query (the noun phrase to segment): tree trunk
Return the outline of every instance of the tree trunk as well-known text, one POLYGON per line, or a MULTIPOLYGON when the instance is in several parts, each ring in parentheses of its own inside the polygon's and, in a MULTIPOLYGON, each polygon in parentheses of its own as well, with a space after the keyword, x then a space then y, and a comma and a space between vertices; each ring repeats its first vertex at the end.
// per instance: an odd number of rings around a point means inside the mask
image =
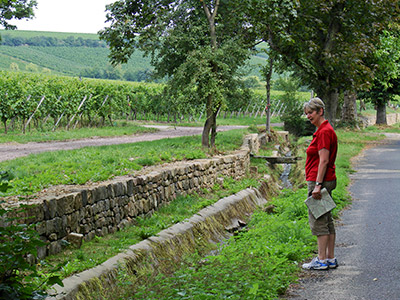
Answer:
POLYGON ((376 108, 377 112, 376 119, 376 124, 379 125, 387 125, 386 112, 386 102, 384 101, 377 101, 376 108))
POLYGON ((217 49, 217 37, 216 33, 215 20, 217 13, 220 1, 221 0, 216 0, 214 4, 214 10, 212 11, 208 8, 206 3, 204 2, 206 1, 202 1, 203 8, 209 23, 210 36, 211 40, 211 46, 213 49, 217 49))
POLYGON ((267 105, 266 108, 266 131, 269 135, 270 133, 270 124, 271 112, 270 107, 271 109, 270 101, 271 81, 271 80, 273 69, 274 60, 271 56, 269 59, 269 65, 265 67, 268 67, 268 71, 265 72, 266 86, 267 105))
POLYGON ((210 146, 210 148, 215 149, 215 142, 217 134, 217 124, 216 120, 219 112, 220 110, 220 105, 217 109, 217 111, 213 112, 213 118, 212 116, 213 121, 211 129, 210 146))
POLYGON ((336 121, 336 117, 338 101, 339 94, 337 90, 319 91, 317 89, 317 97, 321 98, 321 99, 325 104, 325 111, 324 113, 325 117, 329 122, 332 126, 334 126, 336 121))
POLYGON ((213 125, 214 119, 212 105, 213 102, 212 95, 208 95, 206 107, 206 121, 203 128, 202 137, 202 146, 206 148, 210 147, 210 138, 209 140, 210 131, 213 125))
MULTIPOLYGON (((213 95, 208 95, 207 100, 206 108, 207 114, 207 118, 203 129, 202 138, 202 146, 207 148, 211 147, 215 147, 216 125, 216 117, 219 109, 215 108, 215 111, 213 108, 214 103, 213 95), (211 140, 210 137, 210 130, 211 132, 211 140)), ((217 38, 215 22, 216 17, 220 2, 220 0, 215 0, 213 12, 208 8, 206 2, 202 0, 202 5, 209 24, 210 44, 213 51, 216 51, 218 46, 217 42, 217 38)), ((213 64, 213 72, 217 72, 216 65, 213 64)))
POLYGON ((357 108, 356 104, 357 94, 353 91, 346 91, 344 94, 344 103, 342 109, 341 121, 350 125, 357 125, 357 108))
POLYGON ((4 132, 6 135, 8 133, 7 130, 8 132, 7 127, 7 119, 5 120, 3 120, 4 128, 5 131, 4 132))

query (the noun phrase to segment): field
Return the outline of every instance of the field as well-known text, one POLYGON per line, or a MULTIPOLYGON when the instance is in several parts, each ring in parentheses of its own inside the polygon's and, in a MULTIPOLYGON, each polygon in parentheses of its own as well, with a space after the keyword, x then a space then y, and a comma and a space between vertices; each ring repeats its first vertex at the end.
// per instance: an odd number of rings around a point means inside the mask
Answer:
MULTIPOLYGON (((0 30, 0 34, 4 43, 0 47, 0 70, 17 70, 31 72, 42 72, 63 75, 89 77, 94 78, 123 79, 133 81, 141 81, 146 80, 153 69, 151 65, 149 57, 144 57, 142 52, 138 51, 134 53, 128 63, 121 66, 116 69, 112 68, 108 60, 109 51, 104 42, 99 42, 99 37, 95 34, 62 33, 27 31, 10 31, 0 30), (59 46, 63 43, 69 44, 72 46, 59 46), (17 45, 7 46, 7 43, 13 43, 17 45)), ((261 65, 265 64, 265 54, 261 53, 252 57, 246 68, 249 76, 260 76, 259 70, 261 65)))

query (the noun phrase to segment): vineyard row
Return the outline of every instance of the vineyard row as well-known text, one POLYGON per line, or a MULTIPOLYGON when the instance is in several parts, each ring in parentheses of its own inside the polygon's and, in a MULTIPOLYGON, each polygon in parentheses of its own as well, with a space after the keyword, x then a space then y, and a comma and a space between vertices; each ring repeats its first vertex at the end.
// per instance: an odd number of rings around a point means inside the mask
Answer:
MULTIPOLYGON (((179 122, 184 120, 193 121, 203 118, 204 105, 179 105, 172 100, 162 99, 163 86, 159 84, 138 83, 84 79, 58 76, 49 76, 38 74, 28 74, 13 72, 0 72, 0 118, 6 133, 9 126, 14 128, 19 127, 24 132, 32 126, 54 130, 59 127, 72 128, 78 126, 96 126, 111 123, 116 119, 149 120, 172 122, 179 122)), ((234 108, 226 107, 222 113, 224 117, 231 117, 236 116, 240 113, 255 116, 263 114, 265 107, 261 99, 251 99, 244 107, 234 108)), ((279 114, 283 107, 276 105, 275 114, 279 114)))

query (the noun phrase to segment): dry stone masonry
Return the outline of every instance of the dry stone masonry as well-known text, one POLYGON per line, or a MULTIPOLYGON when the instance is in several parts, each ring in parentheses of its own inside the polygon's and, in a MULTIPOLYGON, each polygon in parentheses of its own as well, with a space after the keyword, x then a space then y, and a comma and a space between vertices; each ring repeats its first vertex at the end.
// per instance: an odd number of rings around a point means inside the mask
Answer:
POLYGON ((258 150, 260 139, 255 135, 250 135, 245 140, 244 144, 240 150, 232 154, 213 158, 176 163, 136 177, 124 177, 92 186, 74 187, 72 191, 67 192, 56 195, 48 195, 30 201, 27 209, 24 213, 27 222, 35 224, 38 232, 47 245, 38 250, 38 259, 43 257, 60 252, 67 241, 79 245, 83 239, 87 241, 92 239, 96 236, 102 236, 114 232, 132 222, 136 217, 151 214, 161 206, 181 195, 186 195, 214 185, 219 177, 241 178, 249 171, 251 149, 258 150))
MULTIPOLYGON (((23 214, 27 223, 35 224, 38 232, 47 243, 38 253, 39 258, 61 251, 67 241, 78 246, 85 240, 111 233, 131 223, 139 216, 149 215, 178 196, 185 195, 210 187, 224 177, 241 178, 250 170, 250 153, 257 153, 261 144, 266 141, 266 136, 254 134, 246 137, 240 150, 232 154, 213 158, 176 163, 164 166, 137 176, 121 177, 110 181, 88 186, 76 186, 42 196, 37 196, 25 203, 29 206, 23 214)), ((215 204, 204 209, 185 222, 177 224, 161 232, 157 235, 132 246, 126 251, 111 258, 99 266, 64 279, 64 287, 54 286, 48 299, 55 300, 106 299, 103 297, 117 288, 118 274, 122 268, 132 275, 135 271, 146 267, 147 262, 153 268, 162 269, 162 261, 173 261, 196 248, 196 243, 216 241, 227 235, 227 228, 238 225, 238 220, 245 219, 258 207, 267 202, 266 197, 270 185, 265 181, 260 190, 249 189, 220 200, 215 204)), ((277 132, 287 141, 288 132, 277 132)), ((21 204, 9 202, 9 208, 21 204)))

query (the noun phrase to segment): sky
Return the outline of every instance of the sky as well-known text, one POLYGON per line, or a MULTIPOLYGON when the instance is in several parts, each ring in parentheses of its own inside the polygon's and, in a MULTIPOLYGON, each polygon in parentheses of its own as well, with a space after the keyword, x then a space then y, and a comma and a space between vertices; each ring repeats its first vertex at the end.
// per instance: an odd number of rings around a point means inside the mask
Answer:
POLYGON ((116 1, 114 0, 37 0, 38 4, 35 13, 35 17, 32 19, 14 20, 10 23, 17 26, 19 30, 44 31, 60 32, 79 33, 95 33, 109 25, 105 23, 105 5, 116 1))

